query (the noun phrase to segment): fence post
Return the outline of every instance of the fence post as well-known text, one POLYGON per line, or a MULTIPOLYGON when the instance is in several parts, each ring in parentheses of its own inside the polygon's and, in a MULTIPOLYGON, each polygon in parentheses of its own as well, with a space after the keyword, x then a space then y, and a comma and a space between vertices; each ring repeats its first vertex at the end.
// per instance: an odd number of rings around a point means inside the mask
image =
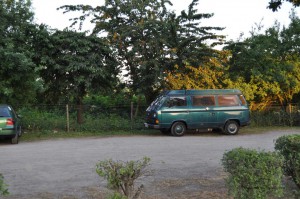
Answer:
POLYGON ((69 118, 69 107, 67 103, 66 108, 66 112, 67 126, 67 131, 68 133, 70 129, 69 118))
POLYGON ((133 108, 134 110, 133 106, 133 102, 131 102, 131 129, 133 129, 133 118, 134 120, 133 116, 134 118, 133 113, 134 115, 133 111, 134 112, 133 108))

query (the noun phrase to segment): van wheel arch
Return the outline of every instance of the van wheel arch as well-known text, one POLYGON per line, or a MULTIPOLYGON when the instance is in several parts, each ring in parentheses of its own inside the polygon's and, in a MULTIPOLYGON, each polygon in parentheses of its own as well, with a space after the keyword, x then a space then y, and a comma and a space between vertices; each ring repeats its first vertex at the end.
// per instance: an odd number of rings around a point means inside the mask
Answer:
POLYGON ((223 131, 225 134, 230 135, 234 135, 238 134, 240 127, 240 122, 237 120, 228 120, 225 124, 223 131))
POLYGON ((170 130, 172 135, 175 136, 180 137, 178 136, 182 136, 186 133, 187 129, 187 124, 183 121, 177 121, 173 122, 173 123, 170 130))

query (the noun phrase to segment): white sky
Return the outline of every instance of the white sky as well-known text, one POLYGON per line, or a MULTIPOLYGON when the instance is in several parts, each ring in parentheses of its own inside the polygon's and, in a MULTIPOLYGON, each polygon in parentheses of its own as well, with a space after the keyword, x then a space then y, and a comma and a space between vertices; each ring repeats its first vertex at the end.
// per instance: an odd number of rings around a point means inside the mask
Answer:
MULTIPOLYGON (((271 27, 274 24, 275 20, 279 21, 281 25, 288 25, 290 21, 289 16, 292 6, 290 3, 284 2, 282 7, 277 12, 273 12, 267 8, 269 0, 199 0, 199 3, 197 7, 199 13, 214 13, 214 16, 209 19, 203 21, 203 26, 212 26, 223 27, 227 28, 218 34, 227 35, 227 39, 231 39, 236 40, 242 31, 247 36, 249 32, 255 25, 255 23, 260 23, 261 21, 265 28, 271 27)), ((32 4, 34 11, 37 24, 38 23, 43 23, 49 25, 51 28, 64 29, 72 23, 68 20, 75 15, 72 14, 63 14, 63 10, 56 10, 59 6, 66 5, 86 4, 94 6, 103 5, 105 0, 32 0, 32 4)), ((182 10, 187 9, 192 0, 170 0, 173 4, 172 9, 178 13, 182 10)), ((300 18, 300 8, 296 8, 295 11, 300 18)))

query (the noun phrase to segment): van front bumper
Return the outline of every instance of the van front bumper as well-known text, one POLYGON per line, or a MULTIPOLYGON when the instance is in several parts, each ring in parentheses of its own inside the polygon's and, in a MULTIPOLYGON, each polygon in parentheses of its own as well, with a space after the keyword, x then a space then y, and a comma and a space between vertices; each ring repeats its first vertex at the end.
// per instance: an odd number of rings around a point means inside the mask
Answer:
POLYGON ((144 123, 144 125, 146 128, 153 129, 159 129, 160 127, 160 125, 151 124, 147 123, 144 123))

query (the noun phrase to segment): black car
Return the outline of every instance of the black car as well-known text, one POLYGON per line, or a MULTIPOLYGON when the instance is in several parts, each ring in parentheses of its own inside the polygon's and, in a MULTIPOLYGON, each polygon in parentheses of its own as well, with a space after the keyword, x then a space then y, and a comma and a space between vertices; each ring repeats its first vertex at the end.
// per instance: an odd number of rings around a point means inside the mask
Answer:
POLYGON ((11 139, 11 143, 14 144, 18 144, 19 138, 21 136, 22 132, 20 117, 18 116, 10 105, 2 104, 0 104, 0 138, 6 138, 11 139))

